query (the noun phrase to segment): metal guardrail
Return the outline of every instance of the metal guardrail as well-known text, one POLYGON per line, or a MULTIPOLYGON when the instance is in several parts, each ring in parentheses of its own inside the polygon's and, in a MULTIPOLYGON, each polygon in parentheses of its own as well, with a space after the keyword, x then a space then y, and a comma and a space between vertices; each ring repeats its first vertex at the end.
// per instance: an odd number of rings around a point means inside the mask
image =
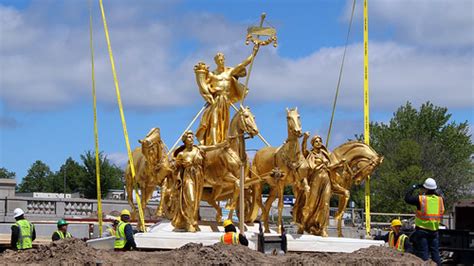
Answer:
MULTIPOLYGON (((376 222, 372 221, 370 226, 379 227, 388 227, 393 219, 410 220, 408 221, 414 220, 416 214, 398 213, 391 213, 371 212, 370 214, 371 218, 378 217, 383 217, 380 222, 376 222)), ((358 208, 347 208, 343 216, 344 224, 349 226, 360 227, 365 224, 365 213, 364 209, 358 208)), ((291 210, 292 206, 284 205, 283 216, 284 221, 287 220, 291 220, 291 210)), ((443 215, 443 222, 448 228, 452 228, 453 217, 450 213, 449 215, 443 215)), ((270 221, 275 222, 278 217, 278 211, 276 207, 272 206, 270 210, 270 221)), ((330 207, 330 217, 334 217, 338 209, 337 207, 330 207)))

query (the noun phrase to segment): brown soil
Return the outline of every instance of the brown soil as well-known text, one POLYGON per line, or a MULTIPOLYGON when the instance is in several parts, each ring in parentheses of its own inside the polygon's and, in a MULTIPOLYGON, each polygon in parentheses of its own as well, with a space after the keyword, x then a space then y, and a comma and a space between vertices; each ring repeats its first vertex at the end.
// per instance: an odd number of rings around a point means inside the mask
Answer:
POLYGON ((137 251, 120 252, 96 250, 88 246, 82 241, 75 239, 68 239, 41 246, 36 249, 18 252, 9 250, 0 255, 0 264, 16 265, 20 264, 37 265, 95 265, 99 264, 108 265, 131 265, 135 264, 146 265, 237 265, 314 265, 420 265, 428 265, 413 255, 401 253, 389 248, 375 246, 359 250, 352 253, 291 253, 284 255, 275 256, 263 254, 243 246, 228 246, 220 244, 205 247, 200 244, 190 243, 178 249, 170 251, 141 252, 137 251))

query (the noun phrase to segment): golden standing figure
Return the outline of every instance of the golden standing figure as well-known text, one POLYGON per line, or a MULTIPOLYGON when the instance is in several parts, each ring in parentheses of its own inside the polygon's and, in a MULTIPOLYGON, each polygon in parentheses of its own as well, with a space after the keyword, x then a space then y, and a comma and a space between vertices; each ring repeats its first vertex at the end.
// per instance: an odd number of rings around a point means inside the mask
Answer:
POLYGON ((302 143, 302 152, 306 159, 311 170, 310 183, 310 190, 309 197, 305 200, 304 205, 298 207, 303 207, 302 212, 298 212, 301 216, 296 218, 299 220, 302 218, 300 222, 299 233, 303 233, 304 229, 301 225, 302 223, 306 228, 306 230, 315 235, 328 236, 326 229, 329 222, 329 205, 331 194, 331 184, 329 174, 329 166, 330 162, 329 153, 322 143, 322 139, 319 135, 314 136, 311 140, 312 149, 309 151, 306 149, 309 132, 305 132, 302 143))
POLYGON ((249 65, 258 52, 259 45, 255 45, 252 54, 241 63, 234 67, 226 67, 224 54, 218 52, 214 58, 217 68, 210 72, 207 65, 200 61, 194 68, 200 93, 207 103, 207 106, 202 116, 196 135, 199 142, 204 145, 211 145, 222 142, 226 139, 230 118, 230 105, 243 99, 247 93, 247 88, 242 84, 238 82, 238 78, 246 76, 246 66, 249 65))
MULTIPOLYGON (((359 184, 372 173, 375 169, 383 160, 383 156, 378 155, 371 147, 363 143, 355 141, 351 141, 343 144, 334 149, 331 154, 323 147, 320 136, 315 136, 312 140, 313 149, 309 152, 303 147, 310 169, 310 191, 309 195, 300 193, 296 200, 293 212, 295 222, 299 225, 298 233, 308 232, 314 235, 327 236, 327 232, 329 213, 329 202, 332 194, 339 195, 338 210, 334 217, 338 222, 337 227, 338 235, 342 237, 342 216, 345 210, 350 194, 350 189, 353 184, 359 184)), ((307 141, 309 134, 305 134, 303 144, 307 141)))
POLYGON ((219 145, 207 146, 198 146, 194 145, 194 135, 192 131, 188 131, 183 134, 182 140, 184 144, 174 152, 175 162, 175 185, 176 199, 172 224, 178 230, 184 229, 185 231, 192 232, 199 231, 198 223, 200 202, 204 183, 203 168, 204 164, 205 152, 225 146, 227 142, 220 143, 219 145))

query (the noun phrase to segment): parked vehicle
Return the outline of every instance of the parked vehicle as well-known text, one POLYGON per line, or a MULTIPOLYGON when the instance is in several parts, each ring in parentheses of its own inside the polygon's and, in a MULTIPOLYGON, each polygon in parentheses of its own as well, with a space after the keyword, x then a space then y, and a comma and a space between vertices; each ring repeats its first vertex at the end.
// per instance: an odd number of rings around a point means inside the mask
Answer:
POLYGON ((454 229, 439 229, 439 248, 442 254, 443 264, 459 264, 470 265, 474 264, 474 199, 458 201, 454 206, 453 210, 454 218, 454 229))

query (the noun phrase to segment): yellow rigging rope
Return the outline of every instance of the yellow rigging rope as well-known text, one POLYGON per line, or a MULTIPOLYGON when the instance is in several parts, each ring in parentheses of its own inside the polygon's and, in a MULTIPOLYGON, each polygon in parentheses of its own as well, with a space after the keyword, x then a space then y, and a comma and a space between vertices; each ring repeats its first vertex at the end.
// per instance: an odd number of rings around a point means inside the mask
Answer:
POLYGON ((94 133, 95 143, 95 152, 96 174, 96 181, 97 193, 98 207, 97 213, 99 224, 99 237, 102 237, 103 225, 102 212, 101 195, 100 172, 99 147, 98 131, 97 118, 96 90, 95 83, 95 75, 94 60, 93 37, 93 31, 92 8, 92 4, 89 0, 89 8, 90 18, 89 22, 90 38, 91 63, 92 84, 93 106, 94 133))
MULTIPOLYGON (((364 0, 364 35, 363 33, 364 41, 364 141, 368 146, 370 143, 370 123, 369 116, 369 71, 368 48, 368 12, 367 1, 369 0, 364 0)), ((370 232, 371 228, 370 224, 371 220, 370 213, 370 176, 368 176, 365 182, 365 209, 366 235, 370 237, 370 232)))
MULTIPOLYGON (((129 161, 132 178, 132 180, 135 180, 135 171, 133 159, 131 150, 129 142, 128 134, 123 109, 120 93, 119 85, 115 67, 114 59, 112 51, 110 39, 103 5, 103 1, 99 0, 102 17, 107 44, 113 75, 116 92, 121 118, 123 129, 127 150, 129 161)), ((137 187, 134 181, 134 189, 138 207, 141 231, 145 231, 145 227, 144 216, 141 204, 140 196, 137 187)))

